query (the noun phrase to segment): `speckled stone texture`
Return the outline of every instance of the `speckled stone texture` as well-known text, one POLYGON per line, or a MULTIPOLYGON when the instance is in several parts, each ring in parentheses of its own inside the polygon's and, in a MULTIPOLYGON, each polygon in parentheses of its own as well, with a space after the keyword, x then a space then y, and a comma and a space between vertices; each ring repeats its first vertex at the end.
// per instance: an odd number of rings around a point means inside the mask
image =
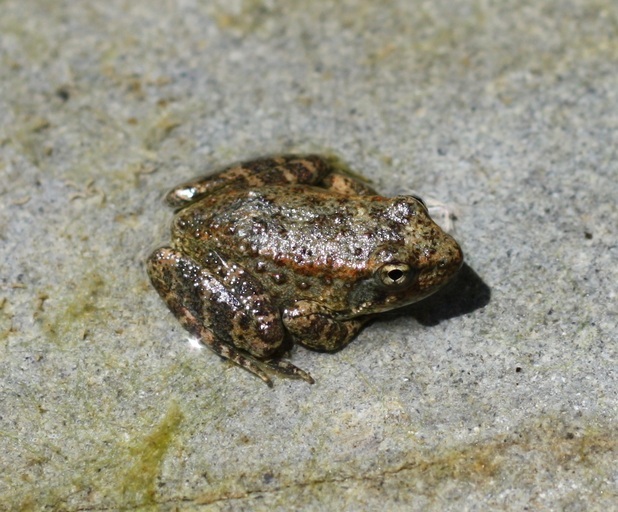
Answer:
POLYGON ((618 4, 608 1, 316 1, 86 1, 0 0, 0 510, 190 509, 195 510, 611 510, 618 501, 618 334, 616 296, 618 277, 618 4), (160 198, 171 186, 227 163, 260 155, 292 151, 334 154, 388 195, 414 192, 443 202, 456 216, 454 234, 465 251, 467 264, 454 285, 420 305, 390 314, 368 326, 349 347, 333 355, 295 349, 290 360, 313 374, 316 385, 276 378, 274 390, 207 351, 196 350, 148 282, 143 263, 149 251, 165 240, 172 215, 160 198))

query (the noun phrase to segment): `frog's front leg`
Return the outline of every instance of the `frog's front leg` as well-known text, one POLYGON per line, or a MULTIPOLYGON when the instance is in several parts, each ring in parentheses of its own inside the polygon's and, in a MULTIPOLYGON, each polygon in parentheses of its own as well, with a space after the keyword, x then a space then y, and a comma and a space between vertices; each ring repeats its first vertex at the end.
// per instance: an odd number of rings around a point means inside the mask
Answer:
POLYGON ((330 352, 338 350, 347 345, 369 319, 369 316, 343 320, 338 320, 333 317, 333 312, 316 302, 305 300, 295 301, 290 307, 285 308, 282 316, 285 327, 297 342, 311 349, 330 352))
POLYGON ((284 330, 278 310, 256 281, 239 266, 225 261, 214 251, 210 251, 200 264, 173 248, 164 247, 155 251, 148 260, 147 270, 153 285, 184 328, 219 355, 235 363, 261 378, 268 386, 273 384, 263 369, 263 365, 279 373, 301 378, 313 384, 311 376, 288 362, 274 359, 284 340, 284 330))
POLYGON ((243 189, 274 185, 317 184, 331 170, 327 160, 317 155, 280 155, 243 162, 224 168, 215 173, 192 180, 176 187, 168 193, 165 199, 168 205, 177 208, 184 207, 224 188, 243 189))

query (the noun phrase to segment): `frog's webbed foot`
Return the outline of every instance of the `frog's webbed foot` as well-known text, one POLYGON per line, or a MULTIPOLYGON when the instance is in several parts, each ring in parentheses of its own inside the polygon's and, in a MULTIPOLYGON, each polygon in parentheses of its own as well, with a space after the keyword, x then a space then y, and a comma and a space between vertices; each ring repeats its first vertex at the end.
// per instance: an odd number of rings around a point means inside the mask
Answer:
POLYGON ((316 383, 309 373, 297 367, 288 361, 284 360, 267 360, 262 363, 271 370, 271 371, 285 375, 292 378, 297 378, 302 379, 311 384, 316 383))
MULTIPOLYGON (((210 348, 224 358, 247 370, 258 377, 270 387, 273 388, 273 382, 263 369, 264 368, 273 373, 286 376, 290 378, 301 379, 311 384, 316 383, 309 373, 297 367, 288 361, 279 359, 261 360, 254 359, 253 357, 225 344, 217 345, 209 345, 210 348)), ((207 331, 205 334, 211 336, 213 335, 207 331)))
MULTIPOLYGON (((284 360, 273 359, 264 361, 255 359, 251 356, 233 347, 212 341, 204 343, 217 354, 248 371, 258 377, 271 388, 273 387, 273 382, 263 368, 273 373, 283 375, 290 378, 301 379, 311 384, 316 383, 309 373, 297 367, 288 361, 284 360)), ((204 340, 215 337, 208 331, 204 330, 199 340, 204 340)))
POLYGON ((263 368, 275 374, 283 375, 290 378, 301 379, 311 384, 316 383, 309 373, 299 368, 288 361, 277 359, 261 360, 255 359, 250 355, 234 347, 217 341, 211 332, 202 328, 198 336, 201 342, 223 358, 250 372, 258 377, 272 389, 273 383, 271 379, 263 368))
POLYGON ((203 329, 199 336, 199 340, 213 351, 223 358, 250 372, 258 377, 272 389, 273 383, 271 379, 261 367, 252 357, 245 354, 241 351, 231 346, 218 341, 209 330, 203 329))

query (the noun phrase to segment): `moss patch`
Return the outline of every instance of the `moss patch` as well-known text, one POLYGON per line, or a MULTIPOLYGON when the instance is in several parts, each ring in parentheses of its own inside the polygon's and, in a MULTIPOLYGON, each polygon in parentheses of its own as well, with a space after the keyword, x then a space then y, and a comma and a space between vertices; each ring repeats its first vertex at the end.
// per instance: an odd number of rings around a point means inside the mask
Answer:
POLYGON ((138 506, 151 505, 155 503, 156 493, 156 482, 161 470, 161 465, 179 427, 183 419, 183 414, 176 402, 172 402, 166 414, 160 423, 142 440, 137 442, 130 449, 131 455, 136 458, 134 463, 127 473, 122 485, 122 492, 125 505, 132 504, 138 506))

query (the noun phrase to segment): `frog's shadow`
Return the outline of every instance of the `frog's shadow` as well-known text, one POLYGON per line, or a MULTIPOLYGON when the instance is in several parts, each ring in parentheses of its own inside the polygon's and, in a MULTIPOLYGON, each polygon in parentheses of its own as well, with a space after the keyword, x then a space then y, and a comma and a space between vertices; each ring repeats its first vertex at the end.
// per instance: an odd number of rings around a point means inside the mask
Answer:
POLYGON ((382 314, 376 321, 386 321, 401 317, 413 317, 423 326, 434 326, 447 319, 470 313, 487 305, 490 301, 491 291, 489 287, 471 267, 464 263, 461 269, 452 281, 445 287, 426 299, 414 304, 382 314))

